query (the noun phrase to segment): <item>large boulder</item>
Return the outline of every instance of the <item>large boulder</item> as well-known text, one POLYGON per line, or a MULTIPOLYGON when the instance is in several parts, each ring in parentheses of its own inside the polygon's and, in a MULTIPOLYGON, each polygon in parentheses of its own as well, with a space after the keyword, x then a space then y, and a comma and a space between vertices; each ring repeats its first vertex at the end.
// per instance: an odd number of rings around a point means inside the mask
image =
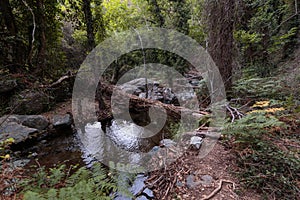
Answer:
POLYGON ((33 134, 38 132, 38 130, 33 128, 30 128, 16 122, 5 122, 7 123, 2 123, 0 126, 0 140, 5 140, 9 138, 14 138, 16 144, 24 141, 32 136, 33 134))
POLYGON ((34 128, 39 130, 43 130, 48 127, 49 123, 47 119, 44 116, 40 115, 11 115, 9 116, 5 116, 1 118, 0 119, 0 123, 4 121, 4 120, 7 122, 15 122, 21 124, 30 128, 34 128))
POLYGON ((0 81, 0 93, 8 92, 11 91, 17 87, 17 83, 16 80, 2 80, 4 81, 0 81))
POLYGON ((49 100, 49 96, 44 93, 40 91, 29 90, 25 90, 12 97, 12 99, 10 103, 11 109, 14 110, 14 113, 21 114, 37 114, 41 113, 48 108, 50 99, 49 100))
POLYGON ((140 79, 135 79, 118 86, 121 90, 126 92, 130 94, 133 94, 140 97, 141 98, 146 98, 146 97, 150 99, 160 101, 167 104, 178 104, 178 101, 175 95, 171 89, 172 88, 166 88, 159 84, 159 82, 153 81, 149 79, 147 81, 147 86, 145 78, 138 78, 140 79), (148 89, 148 96, 146 93, 146 85, 148 89))

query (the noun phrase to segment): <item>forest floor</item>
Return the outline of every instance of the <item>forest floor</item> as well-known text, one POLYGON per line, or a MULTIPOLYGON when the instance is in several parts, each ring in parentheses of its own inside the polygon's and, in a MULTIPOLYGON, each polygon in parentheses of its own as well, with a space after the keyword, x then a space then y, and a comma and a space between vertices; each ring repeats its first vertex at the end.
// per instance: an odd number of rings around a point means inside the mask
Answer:
MULTIPOLYGON (((195 151, 189 150, 169 166, 167 170, 161 170, 150 173, 148 178, 147 183, 152 183, 156 181, 152 188, 157 199, 204 199, 210 195, 214 194, 210 199, 217 200, 230 199, 234 200, 238 199, 245 200, 258 200, 262 197, 256 192, 242 187, 238 179, 234 174, 237 170, 236 157, 232 151, 226 148, 221 139, 216 144, 211 152, 205 158, 200 158, 195 151), (201 178, 203 175, 207 175, 213 178, 208 185, 196 184, 201 178), (193 182, 196 185, 192 187, 186 184, 187 177, 193 177, 193 182), (159 180, 158 179, 163 176, 163 179, 159 180)), ((71 100, 58 104, 54 109, 43 114, 46 118, 51 119, 54 114, 64 114, 68 112, 72 112, 71 100)))
POLYGON ((159 199, 196 199, 231 200, 241 199, 244 200, 256 200, 261 199, 261 196, 256 192, 242 187, 238 179, 233 173, 237 171, 236 156, 219 141, 216 144, 211 152, 206 157, 202 158, 198 157, 196 152, 192 151, 187 152, 169 167, 166 171, 162 170, 151 173, 148 179, 153 182, 159 179, 162 175, 164 178, 156 183, 153 188, 155 195, 159 199), (213 179, 207 183, 209 184, 200 184, 203 180, 200 179, 204 176, 209 176, 213 179), (192 176, 194 184, 185 184, 192 176))
MULTIPOLYGON (((150 189, 154 192, 156 199, 195 199, 230 200, 256 200, 263 199, 261 194, 256 191, 244 187, 242 182, 236 175, 239 170, 237 163, 238 158, 235 152, 229 148, 221 138, 215 145, 213 149, 206 157, 202 158, 199 157, 197 152, 190 150, 186 152, 166 169, 159 170, 149 173, 148 179, 146 181, 147 185, 152 185, 150 189), (207 184, 203 184, 203 177, 211 177, 207 184)), ((293 82, 300 73, 300 56, 296 56, 300 54, 300 47, 295 54, 295 58, 283 64, 282 70, 278 76, 284 76, 290 88, 292 88, 292 92, 297 93, 299 90, 298 82, 293 82)), ((71 99, 65 102, 59 103, 50 111, 41 114, 50 120, 57 114, 62 115, 68 113, 72 113, 72 102, 71 99)), ((284 150, 290 151, 285 147, 289 146, 299 148, 299 143, 294 143, 287 139, 281 138, 282 140, 275 141, 276 145, 284 150)), ((296 124, 290 134, 296 135, 300 133, 300 125, 296 124)), ((280 119, 288 124, 296 120, 282 118, 280 119)), ((294 119, 300 118, 299 114, 295 114, 293 118, 294 119)))

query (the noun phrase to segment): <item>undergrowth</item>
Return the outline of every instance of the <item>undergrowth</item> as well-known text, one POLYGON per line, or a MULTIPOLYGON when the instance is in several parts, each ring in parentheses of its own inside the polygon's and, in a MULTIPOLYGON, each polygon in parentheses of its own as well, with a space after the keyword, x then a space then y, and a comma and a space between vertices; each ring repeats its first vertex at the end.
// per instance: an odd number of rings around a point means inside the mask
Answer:
POLYGON ((276 140, 284 135, 287 125, 278 119, 274 113, 262 112, 251 112, 241 119, 227 125, 224 130, 224 134, 227 141, 237 155, 239 170, 237 173, 245 185, 245 187, 255 189, 263 194, 266 198, 279 199, 298 199, 300 191, 299 186, 300 172, 300 161, 297 153, 281 149, 276 144, 276 140))
POLYGON ((55 168, 51 168, 48 172, 44 167, 39 168, 37 172, 31 177, 22 181, 22 186, 23 190, 24 200, 42 200, 46 199, 57 200, 72 200, 87 199, 91 200, 106 199, 113 199, 117 191, 125 195, 130 196, 130 192, 128 190, 128 185, 120 185, 119 182, 117 172, 109 172, 99 164, 94 164, 92 168, 88 169, 84 167, 77 169, 73 174, 69 176, 70 171, 74 170, 74 166, 68 169, 67 170, 65 164, 55 168))

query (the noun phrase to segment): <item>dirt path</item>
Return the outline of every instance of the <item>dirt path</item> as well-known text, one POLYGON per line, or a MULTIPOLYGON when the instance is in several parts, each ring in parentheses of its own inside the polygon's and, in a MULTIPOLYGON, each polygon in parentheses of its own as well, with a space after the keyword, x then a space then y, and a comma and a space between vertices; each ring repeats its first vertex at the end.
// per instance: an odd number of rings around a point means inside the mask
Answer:
POLYGON ((247 200, 257 200, 262 198, 253 191, 243 189, 240 184, 238 179, 234 175, 233 173, 236 169, 235 156, 219 142, 214 147, 214 148, 205 158, 201 159, 197 156, 197 152, 193 151, 189 151, 187 152, 166 170, 162 170, 151 173, 148 179, 148 184, 155 183, 152 188, 157 199, 182 199, 186 200, 193 199, 197 200, 200 199, 204 199, 214 192, 215 195, 208 199, 219 200, 234 200, 238 199, 247 200), (201 178, 207 179, 211 178, 213 179, 207 181, 208 184, 201 184, 201 178), (219 186, 222 181, 222 187, 219 186))

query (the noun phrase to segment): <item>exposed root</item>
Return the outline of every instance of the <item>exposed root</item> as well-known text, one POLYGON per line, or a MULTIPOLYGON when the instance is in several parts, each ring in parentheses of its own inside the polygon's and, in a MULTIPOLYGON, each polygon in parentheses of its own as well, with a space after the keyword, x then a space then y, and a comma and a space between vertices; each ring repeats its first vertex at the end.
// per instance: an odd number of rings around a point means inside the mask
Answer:
POLYGON ((235 183, 229 180, 227 180, 221 179, 219 185, 212 193, 208 195, 203 197, 201 200, 208 200, 215 196, 217 193, 221 191, 223 183, 225 182, 227 183, 231 183, 233 186, 233 191, 235 188, 235 183))

